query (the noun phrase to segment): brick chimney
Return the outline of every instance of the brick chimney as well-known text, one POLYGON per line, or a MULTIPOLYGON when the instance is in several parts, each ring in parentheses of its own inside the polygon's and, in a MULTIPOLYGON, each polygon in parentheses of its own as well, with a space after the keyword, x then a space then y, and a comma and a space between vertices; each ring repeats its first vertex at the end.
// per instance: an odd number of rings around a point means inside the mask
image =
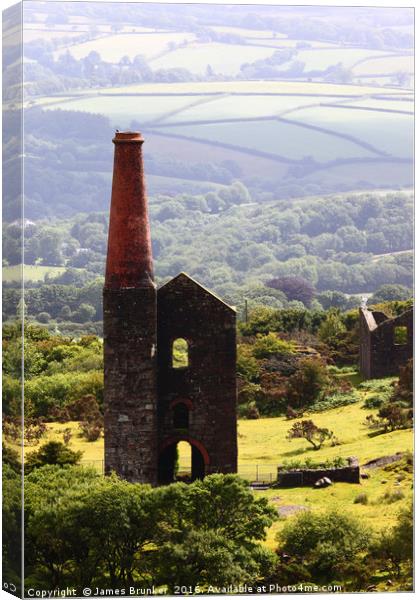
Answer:
POLYGON ((113 140, 115 150, 107 257, 105 283, 105 288, 112 289, 135 288, 147 286, 153 282, 153 267, 150 231, 144 175, 142 151, 143 137, 139 132, 117 132, 113 140))
POLYGON ((157 337, 157 308, 156 287, 153 281, 152 254, 142 158, 142 134, 131 132, 117 132, 114 139, 115 153, 105 285, 103 291, 104 353, 104 387, 105 471, 108 475, 113 471, 126 480, 134 482, 156 483, 158 458, 156 353, 157 337))

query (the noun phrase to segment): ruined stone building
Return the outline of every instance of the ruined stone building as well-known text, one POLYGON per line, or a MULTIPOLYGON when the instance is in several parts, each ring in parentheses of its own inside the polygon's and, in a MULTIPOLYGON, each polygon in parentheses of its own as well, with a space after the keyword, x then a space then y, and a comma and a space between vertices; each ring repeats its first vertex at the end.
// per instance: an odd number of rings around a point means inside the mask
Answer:
POLYGON ((364 307, 360 307, 359 312, 360 345, 359 350, 360 373, 366 378, 379 378, 388 376, 397 375, 401 366, 405 365, 408 360, 413 357, 413 308, 394 318, 390 318, 381 311, 371 311, 364 307))
POLYGON ((236 315, 235 310, 183 272, 157 290, 154 281, 151 241, 142 157, 143 138, 139 133, 117 132, 114 139, 115 149, 106 273, 103 297, 104 305, 104 394, 105 416, 105 472, 113 471, 131 482, 166 483, 174 481, 177 459, 177 445, 181 440, 191 445, 191 478, 196 479, 215 472, 228 473, 237 471, 236 390, 236 315), (187 349, 187 364, 179 364, 173 348, 181 342, 187 349))

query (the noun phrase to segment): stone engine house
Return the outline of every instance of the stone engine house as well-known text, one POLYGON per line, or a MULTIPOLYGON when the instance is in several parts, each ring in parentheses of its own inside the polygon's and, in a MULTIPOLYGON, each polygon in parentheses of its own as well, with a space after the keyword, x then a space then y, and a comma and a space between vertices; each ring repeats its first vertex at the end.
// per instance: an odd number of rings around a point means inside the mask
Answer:
POLYGON ((390 318, 381 311, 371 311, 364 307, 360 307, 359 312, 360 345, 359 350, 360 373, 367 379, 397 375, 400 367, 405 365, 408 360, 413 357, 413 308, 394 318, 390 318))
POLYGON ((117 132, 114 139, 115 149, 107 259, 104 292, 104 395, 105 417, 105 473, 115 472, 129 481, 162 484, 174 481, 177 461, 177 445, 181 440, 191 445, 191 478, 196 479, 215 472, 228 473, 237 471, 236 388, 236 315, 235 310, 183 272, 157 290, 154 282, 151 240, 142 156, 143 137, 139 133, 117 132), (179 344, 185 348, 181 365, 176 354, 179 344))

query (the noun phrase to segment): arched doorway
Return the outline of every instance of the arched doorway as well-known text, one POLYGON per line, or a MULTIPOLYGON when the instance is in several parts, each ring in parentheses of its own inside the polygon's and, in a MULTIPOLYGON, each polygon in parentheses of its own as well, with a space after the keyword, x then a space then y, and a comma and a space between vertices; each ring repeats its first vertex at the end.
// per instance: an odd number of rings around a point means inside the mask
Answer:
POLYGON ((187 439, 171 439, 165 443, 159 455, 158 474, 158 480, 160 484, 167 484, 182 480, 188 482, 204 478, 206 470, 206 465, 209 464, 209 458, 206 450, 198 441, 187 439))

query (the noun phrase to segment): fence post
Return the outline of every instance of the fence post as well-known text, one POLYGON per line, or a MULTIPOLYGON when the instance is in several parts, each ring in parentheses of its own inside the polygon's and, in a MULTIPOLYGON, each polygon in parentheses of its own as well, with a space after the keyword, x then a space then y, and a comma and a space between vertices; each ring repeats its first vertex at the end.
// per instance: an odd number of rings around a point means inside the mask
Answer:
POLYGON ((256 480, 258 483, 259 479, 258 466, 258 465, 257 463, 256 468, 256 480))

